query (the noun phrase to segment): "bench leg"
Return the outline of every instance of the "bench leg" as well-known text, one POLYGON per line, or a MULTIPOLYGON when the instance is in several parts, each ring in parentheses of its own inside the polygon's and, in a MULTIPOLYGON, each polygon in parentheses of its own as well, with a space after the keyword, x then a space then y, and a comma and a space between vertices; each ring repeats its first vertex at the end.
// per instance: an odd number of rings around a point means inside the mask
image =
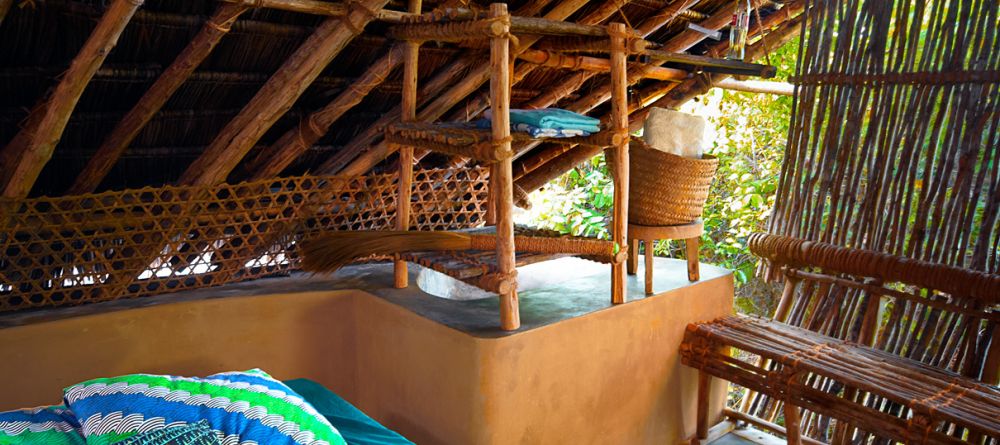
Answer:
POLYGON ((655 240, 645 240, 645 292, 647 296, 653 294, 653 271, 655 240))
POLYGON ((639 239, 629 239, 629 248, 627 262, 627 273, 630 275, 636 275, 637 271, 639 250, 639 239))
POLYGON ((788 445, 801 445, 801 438, 800 425, 801 421, 799 408, 787 402, 784 402, 784 416, 787 440, 788 445))
POLYGON ((698 378, 697 411, 696 441, 692 441, 692 445, 696 445, 707 439, 710 426, 709 423, 709 416, 710 394, 712 380, 711 376, 703 371, 699 371, 698 378))
POLYGON ((686 250, 686 257, 688 265, 688 277, 689 281, 697 281, 700 279, 699 260, 699 238, 695 237, 696 238, 689 238, 685 240, 686 250))

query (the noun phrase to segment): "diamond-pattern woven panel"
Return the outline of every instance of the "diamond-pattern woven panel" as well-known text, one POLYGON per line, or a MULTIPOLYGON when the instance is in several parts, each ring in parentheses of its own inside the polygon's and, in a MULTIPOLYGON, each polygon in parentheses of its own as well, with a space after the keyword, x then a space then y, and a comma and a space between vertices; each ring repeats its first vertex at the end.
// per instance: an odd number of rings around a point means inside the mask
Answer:
MULTIPOLYGON (((303 176, 206 187, 173 187, 148 188, 63 197, 0 201, 0 312, 32 308, 72 305, 163 293, 235 282, 286 272, 298 268, 296 241, 329 230, 393 230, 397 191, 397 174, 386 174, 347 179, 329 177, 303 176)), ((487 168, 418 170, 414 171, 412 215, 415 230, 451 230, 481 225, 485 211, 488 173, 487 168)))

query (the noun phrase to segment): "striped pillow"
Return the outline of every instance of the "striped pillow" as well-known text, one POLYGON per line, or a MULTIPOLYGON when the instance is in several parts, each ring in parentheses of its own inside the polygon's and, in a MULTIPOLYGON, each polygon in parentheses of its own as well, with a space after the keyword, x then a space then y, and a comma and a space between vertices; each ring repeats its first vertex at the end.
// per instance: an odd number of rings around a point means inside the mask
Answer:
POLYGON ((64 400, 79 420, 87 444, 108 445, 151 430, 194 423, 205 419, 224 445, 333 445, 346 444, 338 431, 303 398, 285 385, 262 371, 256 370, 222 373, 203 378, 140 374, 90 380, 65 389, 64 400))
POLYGON ((85 441, 79 430, 79 425, 72 413, 63 406, 51 406, 5 412, 0 413, 0 445, 38 444, 57 445, 84 445, 85 441))
POLYGON ((204 419, 199 422, 183 426, 172 427, 159 429, 136 435, 115 444, 116 445, 219 445, 220 443, 216 434, 204 419))

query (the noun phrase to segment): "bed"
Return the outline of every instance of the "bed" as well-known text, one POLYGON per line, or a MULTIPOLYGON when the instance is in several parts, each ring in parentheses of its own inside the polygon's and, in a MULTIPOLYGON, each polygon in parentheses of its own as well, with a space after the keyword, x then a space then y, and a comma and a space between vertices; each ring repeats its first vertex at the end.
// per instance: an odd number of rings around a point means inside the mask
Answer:
POLYGON ((315 381, 307 379, 294 379, 283 382, 294 390, 315 407, 318 412, 327 418, 332 425, 337 428, 349 445, 394 445, 409 444, 414 444, 397 433, 385 427, 339 396, 315 381))

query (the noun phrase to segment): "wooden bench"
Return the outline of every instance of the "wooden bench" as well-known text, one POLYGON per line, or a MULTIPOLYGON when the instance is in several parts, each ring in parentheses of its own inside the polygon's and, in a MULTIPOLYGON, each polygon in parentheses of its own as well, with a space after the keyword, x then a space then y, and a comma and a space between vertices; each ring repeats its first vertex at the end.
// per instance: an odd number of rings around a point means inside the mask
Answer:
POLYGON ((750 249, 785 275, 785 287, 773 320, 756 317, 734 316, 688 326, 681 350, 683 363, 699 370, 698 439, 705 439, 708 429, 707 394, 712 376, 749 388, 741 412, 729 410, 733 416, 785 434, 789 443, 816 442, 811 437, 836 444, 896 441, 907 443, 1000 443, 1000 361, 1000 276, 873 252, 779 236, 755 234, 750 241, 750 249), (785 428, 775 426, 778 410, 784 414, 785 428), (769 419, 748 414, 761 412, 769 419))

